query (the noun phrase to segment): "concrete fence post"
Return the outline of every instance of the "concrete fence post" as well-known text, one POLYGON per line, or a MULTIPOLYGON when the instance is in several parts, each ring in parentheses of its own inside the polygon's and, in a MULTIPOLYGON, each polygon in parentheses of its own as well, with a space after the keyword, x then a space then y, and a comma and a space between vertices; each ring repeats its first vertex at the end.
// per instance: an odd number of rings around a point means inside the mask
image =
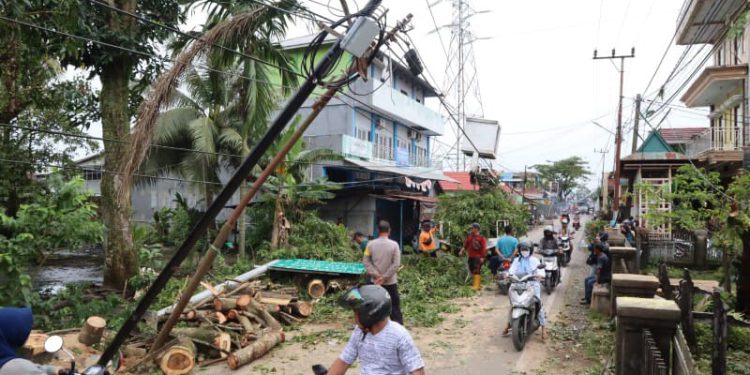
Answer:
POLYGON ((615 365, 615 375, 628 375, 640 373, 645 361, 643 331, 647 328, 651 333, 656 346, 667 364, 671 363, 672 347, 672 342, 677 330, 680 319, 680 309, 674 301, 649 298, 627 297, 617 297, 617 315, 615 365))
POLYGON ((654 297, 659 286, 659 281, 654 275, 627 274, 615 273, 612 278, 611 285, 611 294, 610 292, 612 307, 611 312, 617 312, 617 301, 618 297, 637 297, 651 299, 654 297))
POLYGON ((708 231, 704 229, 699 229, 694 232, 695 237, 694 250, 694 264, 697 268, 701 269, 705 269, 708 265, 707 260, 707 247, 708 231))

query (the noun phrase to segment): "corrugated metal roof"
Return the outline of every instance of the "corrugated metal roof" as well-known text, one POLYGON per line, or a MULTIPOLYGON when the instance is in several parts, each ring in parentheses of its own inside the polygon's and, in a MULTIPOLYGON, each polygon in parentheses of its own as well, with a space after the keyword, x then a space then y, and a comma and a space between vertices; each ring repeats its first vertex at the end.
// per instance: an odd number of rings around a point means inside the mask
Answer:
POLYGON ((443 172, 443 174, 447 176, 456 181, 457 182, 447 181, 440 181, 439 183, 441 187, 444 191, 460 191, 465 190, 469 191, 478 189, 478 187, 471 184, 470 172, 443 172))
POLYGON ((663 139, 670 145, 675 144, 679 144, 686 143, 691 141, 693 137, 700 135, 709 130, 709 127, 685 127, 681 128, 667 128, 659 129, 659 132, 663 139))

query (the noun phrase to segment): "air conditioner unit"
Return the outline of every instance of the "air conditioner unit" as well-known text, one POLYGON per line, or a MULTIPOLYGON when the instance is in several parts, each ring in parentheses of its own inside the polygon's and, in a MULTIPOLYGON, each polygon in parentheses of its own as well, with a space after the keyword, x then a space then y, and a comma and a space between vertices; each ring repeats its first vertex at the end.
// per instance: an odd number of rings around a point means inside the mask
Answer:
POLYGON ((377 128, 384 129, 386 129, 386 124, 385 119, 378 117, 376 124, 377 128))
POLYGON ((412 139, 416 136, 415 135, 416 132, 410 129, 408 129, 407 132, 407 138, 412 139))
POLYGON ((407 132, 407 136, 409 139, 413 139, 417 141, 421 140, 422 139, 422 135, 420 132, 413 130, 409 129, 407 132))
POLYGON ((422 140, 423 134, 418 132, 417 133, 414 139, 418 142, 422 140))

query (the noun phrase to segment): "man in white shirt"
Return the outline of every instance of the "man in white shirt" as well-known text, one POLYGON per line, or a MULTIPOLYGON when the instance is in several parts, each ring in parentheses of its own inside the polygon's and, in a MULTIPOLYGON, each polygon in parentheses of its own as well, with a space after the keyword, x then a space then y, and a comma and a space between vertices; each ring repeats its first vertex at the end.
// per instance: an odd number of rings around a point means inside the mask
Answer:
POLYGON ((376 285, 365 285, 348 291, 341 299, 341 304, 353 310, 357 325, 352 334, 346 347, 337 360, 333 363, 328 371, 327 375, 344 375, 351 365, 359 358, 362 375, 425 375, 424 364, 419 351, 407 330, 403 326, 389 319, 391 307, 390 295, 383 287, 376 285))

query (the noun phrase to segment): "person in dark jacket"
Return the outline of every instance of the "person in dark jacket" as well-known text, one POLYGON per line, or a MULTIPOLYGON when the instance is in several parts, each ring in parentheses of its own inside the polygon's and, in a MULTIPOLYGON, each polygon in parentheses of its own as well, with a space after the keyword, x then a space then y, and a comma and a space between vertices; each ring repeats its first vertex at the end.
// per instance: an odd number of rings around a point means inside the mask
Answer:
POLYGON ((594 275, 588 276, 585 280, 585 295, 580 304, 588 305, 592 302, 591 301, 594 286, 611 282, 611 262, 609 257, 604 253, 602 244, 597 242, 594 246, 594 253, 596 257, 596 261, 594 265, 594 275))
POLYGON ((59 370, 55 367, 39 365, 17 356, 16 351, 24 345, 30 334, 33 323, 33 316, 30 308, 15 308, 8 307, 4 308, 0 308, 0 375, 45 375, 58 374, 59 370))

